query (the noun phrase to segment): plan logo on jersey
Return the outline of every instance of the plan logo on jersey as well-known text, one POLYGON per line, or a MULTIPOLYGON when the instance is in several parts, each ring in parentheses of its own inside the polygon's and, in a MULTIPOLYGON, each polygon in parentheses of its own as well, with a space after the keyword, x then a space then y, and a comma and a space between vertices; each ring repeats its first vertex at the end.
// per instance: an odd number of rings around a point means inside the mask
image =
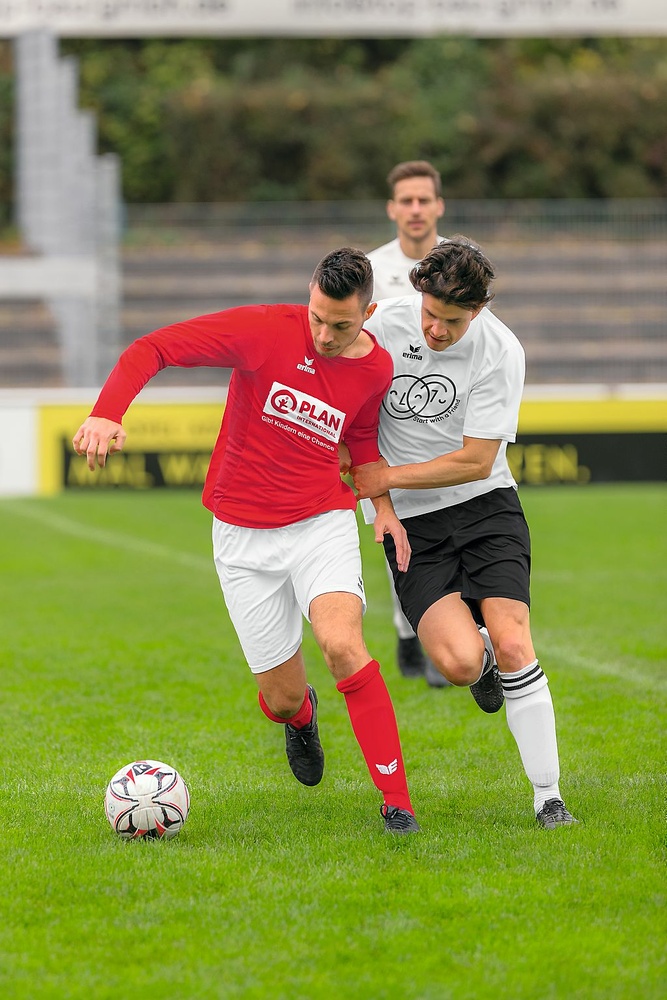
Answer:
POLYGON ((413 346, 412 344, 409 344, 409 350, 401 353, 403 357, 409 360, 423 361, 422 346, 420 345, 413 346))
POLYGON ((316 374, 314 367, 312 367, 314 362, 314 358, 304 357, 304 362, 296 365, 297 369, 305 372, 311 374, 316 374))
POLYGON ((402 420, 415 418, 423 422, 441 418, 453 408, 456 402, 456 387, 452 380, 440 374, 426 374, 422 377, 410 374, 403 374, 395 376, 382 404, 383 409, 393 418, 402 420))
POLYGON ((346 414, 318 398, 278 382, 274 382, 265 401, 263 412, 275 418, 281 418, 292 424, 314 432, 330 441, 337 443, 340 439, 346 414))

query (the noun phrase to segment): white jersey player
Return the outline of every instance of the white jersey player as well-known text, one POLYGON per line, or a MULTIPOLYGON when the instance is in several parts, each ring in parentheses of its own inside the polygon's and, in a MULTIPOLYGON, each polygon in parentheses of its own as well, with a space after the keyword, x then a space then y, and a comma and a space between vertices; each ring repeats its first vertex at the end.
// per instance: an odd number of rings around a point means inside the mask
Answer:
POLYGON ((559 790, 560 771, 554 711, 548 682, 535 654, 529 620, 531 551, 529 530, 505 455, 507 443, 515 439, 524 377, 524 352, 516 337, 488 308, 493 268, 482 252, 463 237, 451 237, 431 250, 410 274, 419 297, 385 300, 368 319, 366 326, 394 357, 394 377, 381 407, 379 444, 383 459, 351 471, 360 498, 378 497, 388 490, 411 543, 411 563, 406 573, 399 573, 390 538, 384 544, 402 607, 434 666, 454 685, 468 686, 481 710, 495 714, 506 703, 506 718, 532 788, 536 822, 547 829, 577 822, 566 808, 559 790))

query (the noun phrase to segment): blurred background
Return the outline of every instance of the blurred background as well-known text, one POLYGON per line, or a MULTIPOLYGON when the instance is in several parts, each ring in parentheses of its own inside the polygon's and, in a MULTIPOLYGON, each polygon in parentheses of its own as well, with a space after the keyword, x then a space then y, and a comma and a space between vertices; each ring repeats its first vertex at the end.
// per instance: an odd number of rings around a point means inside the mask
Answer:
MULTIPOLYGON (((399 160, 429 159, 441 173, 447 210, 438 231, 465 234, 480 244, 497 267, 495 311, 520 338, 527 353, 527 391, 610 397, 629 393, 661 400, 667 384, 667 10, 660 0, 639 0, 635 5, 572 3, 557 16, 558 5, 471 3, 469 18, 426 17, 426 3, 374 5, 375 34, 369 8, 338 3, 311 37, 302 37, 325 4, 248 2, 245 27, 227 28, 212 12, 203 29, 182 1, 182 23, 105 21, 101 2, 74 6, 80 14, 30 17, 31 4, 8 5, 0 23, 0 390, 95 389, 126 344, 146 332, 178 319, 250 302, 307 301, 307 282, 318 259, 335 245, 352 244, 368 251, 396 235, 385 213, 387 171, 399 160), (272 29, 269 14, 280 9, 281 24, 272 29)), ((202 369, 164 371, 153 381, 157 387, 224 387, 227 373, 202 369)), ((664 435, 656 464, 664 477, 664 435)))

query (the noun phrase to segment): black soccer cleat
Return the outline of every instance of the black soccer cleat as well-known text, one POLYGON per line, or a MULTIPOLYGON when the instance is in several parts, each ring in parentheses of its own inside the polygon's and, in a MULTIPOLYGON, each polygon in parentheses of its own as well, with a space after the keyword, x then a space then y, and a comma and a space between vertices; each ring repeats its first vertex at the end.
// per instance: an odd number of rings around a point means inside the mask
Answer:
POLYGON ((470 686, 470 692, 480 708, 488 714, 498 713, 504 702, 504 694, 501 680, 492 645, 486 628, 480 628, 480 632, 485 644, 485 649, 488 654, 487 658, 487 665, 478 681, 470 686))
POLYGON ((397 661, 400 673, 403 677, 410 678, 417 678, 425 676, 426 662, 424 653, 417 635, 407 638, 399 638, 397 648, 397 661))
POLYGON ((470 686, 470 691, 478 705, 483 711, 489 714, 497 713, 501 708, 504 702, 504 695, 497 665, 493 663, 488 667, 477 682, 470 686))
POLYGON ((321 781, 324 769, 324 753, 320 742, 317 721, 317 707, 318 701, 316 693, 312 686, 308 684, 308 691, 313 711, 311 721, 304 727, 297 729, 289 724, 285 724, 286 744, 286 753, 291 770, 298 781, 307 786, 315 786, 321 781))
POLYGON ((577 824, 578 822, 569 812, 566 808, 564 802, 558 798, 551 798, 546 801, 536 815, 536 823, 546 829, 553 829, 559 826, 577 824))
POLYGON ((394 834, 402 835, 421 831, 420 827, 413 814, 407 810, 387 805, 381 805, 380 810, 385 822, 385 831, 394 834))

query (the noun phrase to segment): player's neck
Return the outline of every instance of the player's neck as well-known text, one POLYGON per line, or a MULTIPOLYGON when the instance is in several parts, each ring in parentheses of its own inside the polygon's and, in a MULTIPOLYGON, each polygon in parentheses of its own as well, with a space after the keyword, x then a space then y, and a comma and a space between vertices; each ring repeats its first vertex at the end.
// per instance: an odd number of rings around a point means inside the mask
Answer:
POLYGON ((400 233, 398 237, 400 248, 405 255, 414 260, 421 260, 438 242, 437 230, 435 229, 422 238, 418 239, 414 239, 400 233))
POLYGON ((352 358, 361 358, 366 356, 371 353, 375 345, 373 340, 368 333, 362 330, 359 335, 347 349, 341 353, 341 357, 352 358))

